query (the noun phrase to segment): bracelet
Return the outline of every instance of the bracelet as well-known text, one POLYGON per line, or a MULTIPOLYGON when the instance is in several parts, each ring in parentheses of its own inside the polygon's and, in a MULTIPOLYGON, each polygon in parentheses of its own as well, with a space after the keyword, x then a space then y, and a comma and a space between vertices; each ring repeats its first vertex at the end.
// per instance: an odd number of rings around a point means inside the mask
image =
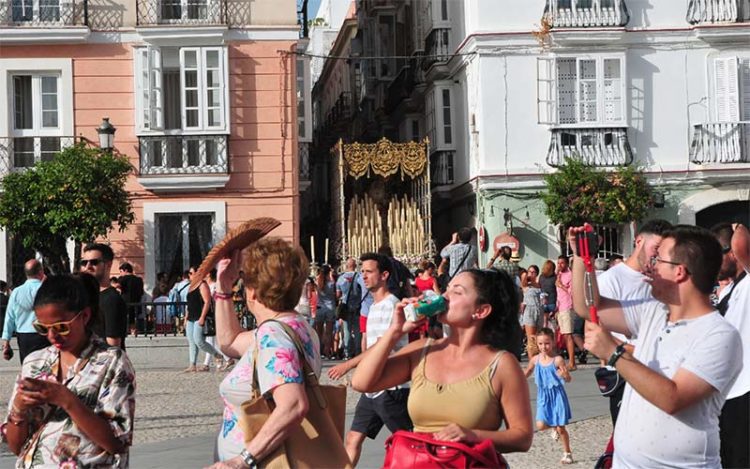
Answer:
POLYGON ((213 296, 214 300, 228 300, 232 299, 233 295, 230 293, 219 292, 218 290, 213 292, 213 296))
POLYGON ((607 365, 611 367, 614 367, 616 363, 622 356, 625 352, 626 351, 624 345, 625 344, 618 344, 615 350, 609 358, 607 365))

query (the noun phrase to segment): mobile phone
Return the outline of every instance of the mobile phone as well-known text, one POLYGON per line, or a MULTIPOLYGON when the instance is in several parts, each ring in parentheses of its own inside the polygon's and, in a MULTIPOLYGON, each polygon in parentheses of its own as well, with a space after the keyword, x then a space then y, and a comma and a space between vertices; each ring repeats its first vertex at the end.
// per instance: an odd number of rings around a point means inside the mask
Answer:
POLYGON ((598 238, 596 233, 593 230, 589 231, 580 232, 576 234, 576 242, 579 256, 583 256, 587 252, 588 252, 589 257, 594 258, 596 257, 598 250, 598 238), (587 251, 584 246, 588 246, 587 251))

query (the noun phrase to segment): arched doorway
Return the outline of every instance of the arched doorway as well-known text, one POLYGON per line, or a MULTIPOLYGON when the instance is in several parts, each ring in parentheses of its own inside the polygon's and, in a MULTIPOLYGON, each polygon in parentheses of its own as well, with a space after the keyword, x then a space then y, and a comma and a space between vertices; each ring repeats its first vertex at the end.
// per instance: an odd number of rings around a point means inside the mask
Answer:
POLYGON ((749 227, 750 219, 750 201, 730 201, 707 207, 697 212, 695 224, 702 227, 710 228, 716 224, 722 222, 741 223, 749 227))

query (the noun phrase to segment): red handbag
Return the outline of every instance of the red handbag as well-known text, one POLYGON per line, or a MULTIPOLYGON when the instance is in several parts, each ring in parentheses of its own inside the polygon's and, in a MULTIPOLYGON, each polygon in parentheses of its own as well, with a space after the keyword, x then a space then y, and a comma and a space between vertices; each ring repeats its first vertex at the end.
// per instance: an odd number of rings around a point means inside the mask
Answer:
POLYGON ((385 443, 386 453, 382 469, 401 469, 405 468, 424 469, 430 469, 443 468, 447 469, 470 468, 483 468, 502 469, 508 467, 507 462, 495 449, 493 444, 489 438, 471 446, 464 443, 441 441, 435 440, 430 433, 411 432, 400 430, 389 437, 385 443))

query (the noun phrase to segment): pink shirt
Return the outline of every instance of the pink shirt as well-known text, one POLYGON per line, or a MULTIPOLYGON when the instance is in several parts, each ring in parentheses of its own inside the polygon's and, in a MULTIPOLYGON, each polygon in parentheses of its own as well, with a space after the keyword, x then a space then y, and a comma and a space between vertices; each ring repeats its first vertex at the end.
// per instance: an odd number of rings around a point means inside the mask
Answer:
POLYGON ((559 274, 560 281, 565 288, 560 288, 559 285, 556 289, 557 293, 557 310, 562 311, 573 310, 573 300, 570 292, 572 279, 572 272, 569 268, 568 270, 559 274))

